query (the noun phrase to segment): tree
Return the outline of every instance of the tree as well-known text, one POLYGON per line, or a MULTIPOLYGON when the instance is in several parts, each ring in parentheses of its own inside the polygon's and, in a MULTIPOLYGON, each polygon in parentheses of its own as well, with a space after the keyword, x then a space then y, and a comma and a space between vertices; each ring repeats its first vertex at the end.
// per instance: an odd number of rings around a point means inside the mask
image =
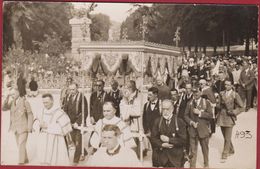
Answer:
POLYGON ((23 49, 28 50, 34 50, 33 41, 44 41, 45 39, 44 34, 51 35, 55 32, 62 37, 62 41, 70 41, 71 37, 71 28, 69 24, 69 20, 71 16, 72 3, 55 2, 57 3, 27 2, 4 2, 4 25, 3 34, 4 40, 3 44, 5 51, 13 44, 22 46, 23 49), (12 39, 9 38, 12 37, 12 39))
POLYGON ((98 13, 100 14, 96 14, 90 15, 91 21, 92 19, 92 24, 90 25, 91 39, 93 41, 107 41, 109 37, 109 29, 111 25, 109 16, 108 16, 104 14, 98 13))
POLYGON ((206 5, 176 5, 154 4, 153 6, 145 8, 141 6, 126 19, 122 24, 121 31, 125 27, 129 29, 128 35, 129 39, 134 40, 140 39, 140 29, 135 29, 141 26, 141 16, 142 16, 148 13, 151 15, 148 20, 148 28, 149 34, 147 34, 147 40, 158 43, 161 43, 169 45, 173 45, 174 33, 178 27, 181 27, 180 33, 181 39, 180 44, 183 48, 187 47, 190 49, 194 46, 197 52, 201 47, 205 53, 207 46, 212 46, 216 52, 217 46, 227 46, 226 51, 228 53, 231 45, 242 44, 244 38, 246 41, 246 51, 249 51, 249 38, 253 38, 257 39, 257 6, 224 6, 216 5, 212 6, 206 5), (134 24, 137 23, 137 26, 134 24))

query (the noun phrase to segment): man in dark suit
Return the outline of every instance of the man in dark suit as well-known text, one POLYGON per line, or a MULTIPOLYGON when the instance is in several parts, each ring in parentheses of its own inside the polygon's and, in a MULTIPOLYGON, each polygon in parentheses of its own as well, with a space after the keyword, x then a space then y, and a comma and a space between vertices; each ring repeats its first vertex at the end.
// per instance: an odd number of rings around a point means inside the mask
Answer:
POLYGON ((211 103, 212 109, 213 118, 210 123, 211 123, 211 134, 214 133, 215 133, 215 111, 216 103, 216 99, 215 95, 211 86, 207 86, 207 81, 205 79, 201 79, 199 82, 201 90, 202 90, 202 97, 206 99, 211 103))
POLYGON ((186 129, 184 121, 179 118, 174 114, 173 113, 173 105, 171 100, 163 100, 162 103, 162 117, 157 118, 154 124, 151 135, 151 143, 153 146, 153 153, 152 158, 154 167, 183 167, 184 150, 183 152, 183 150, 186 143, 187 136, 186 131, 186 129))
POLYGON ((144 133, 150 137, 150 136, 152 129, 153 126, 156 119, 160 117, 161 113, 160 106, 161 106, 161 102, 158 98, 158 90, 156 87, 152 87, 148 89, 148 102, 145 103, 143 113, 143 123, 144 133))
POLYGON ((108 94, 104 91, 104 87, 105 83, 103 80, 98 80, 96 83, 97 90, 92 93, 90 97, 90 111, 91 121, 92 123, 96 123, 98 120, 103 118, 103 103, 110 100, 108 94))
POLYGON ((115 80, 114 79, 111 83, 111 91, 108 93, 109 97, 109 101, 113 102, 115 106, 116 110, 116 116, 119 117, 120 115, 120 110, 119 105, 122 98, 122 95, 118 87, 118 82, 115 80))
POLYGON ((199 140, 201 146, 204 160, 204 167, 208 167, 209 165, 209 161, 208 157, 209 151, 208 143, 209 145, 210 128, 209 130, 210 121, 213 117, 212 112, 212 108, 209 101, 201 97, 201 91, 197 87, 193 88, 193 99, 187 104, 187 108, 186 108, 184 117, 189 126, 190 148, 191 153, 192 157, 190 165, 191 169, 196 167, 196 164, 198 143, 199 140))
POLYGON ((185 100, 182 100, 183 94, 180 94, 179 96, 179 92, 175 89, 173 90, 171 90, 171 98, 173 105, 174 108, 173 113, 177 115, 180 118, 184 120, 184 111, 181 111, 180 108, 182 107, 180 107, 182 103, 185 100))
POLYGON ((252 95, 253 86, 254 88, 255 77, 254 73, 249 69, 249 64, 247 60, 244 60, 243 65, 243 69, 240 75, 240 77, 239 81, 242 86, 242 87, 244 90, 244 92, 246 96, 246 111, 245 109, 246 113, 251 107, 252 95))
POLYGON ((192 84, 191 83, 187 83, 185 86, 185 91, 184 95, 182 99, 187 103, 193 98, 192 88, 192 84))
POLYGON ((204 63, 201 59, 198 64, 199 64, 199 67, 197 73, 198 79, 206 79, 207 77, 207 70, 204 66, 204 63))
MULTIPOLYGON (((82 121, 82 102, 83 98, 81 97, 84 97, 84 124, 86 123, 85 119, 86 119, 88 112, 87 101, 84 95, 78 91, 78 86, 76 83, 72 83, 69 87, 69 92, 70 92, 65 100, 65 103, 63 108, 64 112, 66 112, 70 119, 73 129, 74 130, 70 133, 71 135, 72 141, 73 141, 76 148, 74 156, 74 161, 73 159, 74 165, 77 165, 80 160, 84 160, 84 156, 81 156, 82 138, 81 131, 78 129, 80 125, 81 127, 82 121)), ((87 155, 87 153, 85 150, 84 155, 87 155)))

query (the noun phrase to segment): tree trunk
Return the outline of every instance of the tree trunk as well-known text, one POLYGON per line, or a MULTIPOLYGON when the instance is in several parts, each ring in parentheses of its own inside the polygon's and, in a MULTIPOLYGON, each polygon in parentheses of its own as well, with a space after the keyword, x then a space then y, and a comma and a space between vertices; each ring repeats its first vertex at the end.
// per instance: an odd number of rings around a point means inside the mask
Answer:
POLYGON ((21 31, 19 25, 19 20, 21 16, 21 13, 19 12, 11 16, 11 24, 13 31, 13 39, 16 47, 22 47, 22 42, 21 31))
POLYGON ((230 43, 229 32, 227 32, 227 38, 226 36, 227 40, 227 49, 226 54, 228 57, 230 50, 230 43))
POLYGON ((198 52, 198 45, 196 43, 195 48, 195 50, 193 51, 198 52))
POLYGON ((249 37, 249 32, 247 32, 246 37, 245 50, 245 55, 248 56, 249 54, 249 44, 250 46, 249 37))
POLYGON ((217 52, 217 46, 215 46, 213 47, 214 51, 214 54, 218 53, 217 52))
POLYGON ((203 47, 203 53, 206 54, 206 48, 208 47, 204 46, 203 47))

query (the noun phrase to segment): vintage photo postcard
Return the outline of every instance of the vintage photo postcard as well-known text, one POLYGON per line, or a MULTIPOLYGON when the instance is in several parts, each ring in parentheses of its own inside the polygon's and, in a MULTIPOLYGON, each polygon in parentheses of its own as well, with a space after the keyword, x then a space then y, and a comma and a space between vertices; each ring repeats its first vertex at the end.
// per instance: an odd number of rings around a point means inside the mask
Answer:
POLYGON ((120 167, 141 167, 202 168, 240 168, 255 169, 257 161, 256 154, 257 150, 258 60, 258 5, 189 4, 163 3, 112 3, 90 2, 61 2, 5 1, 3 5, 2 88, 1 121, 1 166, 13 165, 22 166, 120 167))

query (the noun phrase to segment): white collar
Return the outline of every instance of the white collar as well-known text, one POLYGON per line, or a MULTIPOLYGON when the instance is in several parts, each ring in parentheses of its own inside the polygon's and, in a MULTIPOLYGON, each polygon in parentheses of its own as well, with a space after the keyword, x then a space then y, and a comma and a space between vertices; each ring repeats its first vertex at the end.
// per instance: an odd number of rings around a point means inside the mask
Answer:
POLYGON ((119 143, 111 150, 106 150, 110 153, 114 153, 118 148, 120 146, 119 143))
POLYGON ((113 92, 117 92, 119 89, 118 88, 115 90, 114 91, 111 87, 111 91, 113 92))
POLYGON ((59 109, 59 107, 54 105, 49 109, 44 108, 44 113, 47 114, 53 113, 55 111, 59 109))
POLYGON ((155 103, 156 104, 158 100, 158 98, 154 101, 149 103, 152 103, 150 104, 155 103))
POLYGON ((128 100, 130 101, 135 99, 135 95, 136 97, 138 95, 137 91, 138 92, 137 90, 135 91, 134 92, 130 94, 128 98, 130 98, 128 100))
POLYGON ((113 118, 109 120, 105 118, 102 119, 103 123, 106 124, 116 124, 119 120, 120 122, 120 118, 119 118, 115 116, 113 118))

